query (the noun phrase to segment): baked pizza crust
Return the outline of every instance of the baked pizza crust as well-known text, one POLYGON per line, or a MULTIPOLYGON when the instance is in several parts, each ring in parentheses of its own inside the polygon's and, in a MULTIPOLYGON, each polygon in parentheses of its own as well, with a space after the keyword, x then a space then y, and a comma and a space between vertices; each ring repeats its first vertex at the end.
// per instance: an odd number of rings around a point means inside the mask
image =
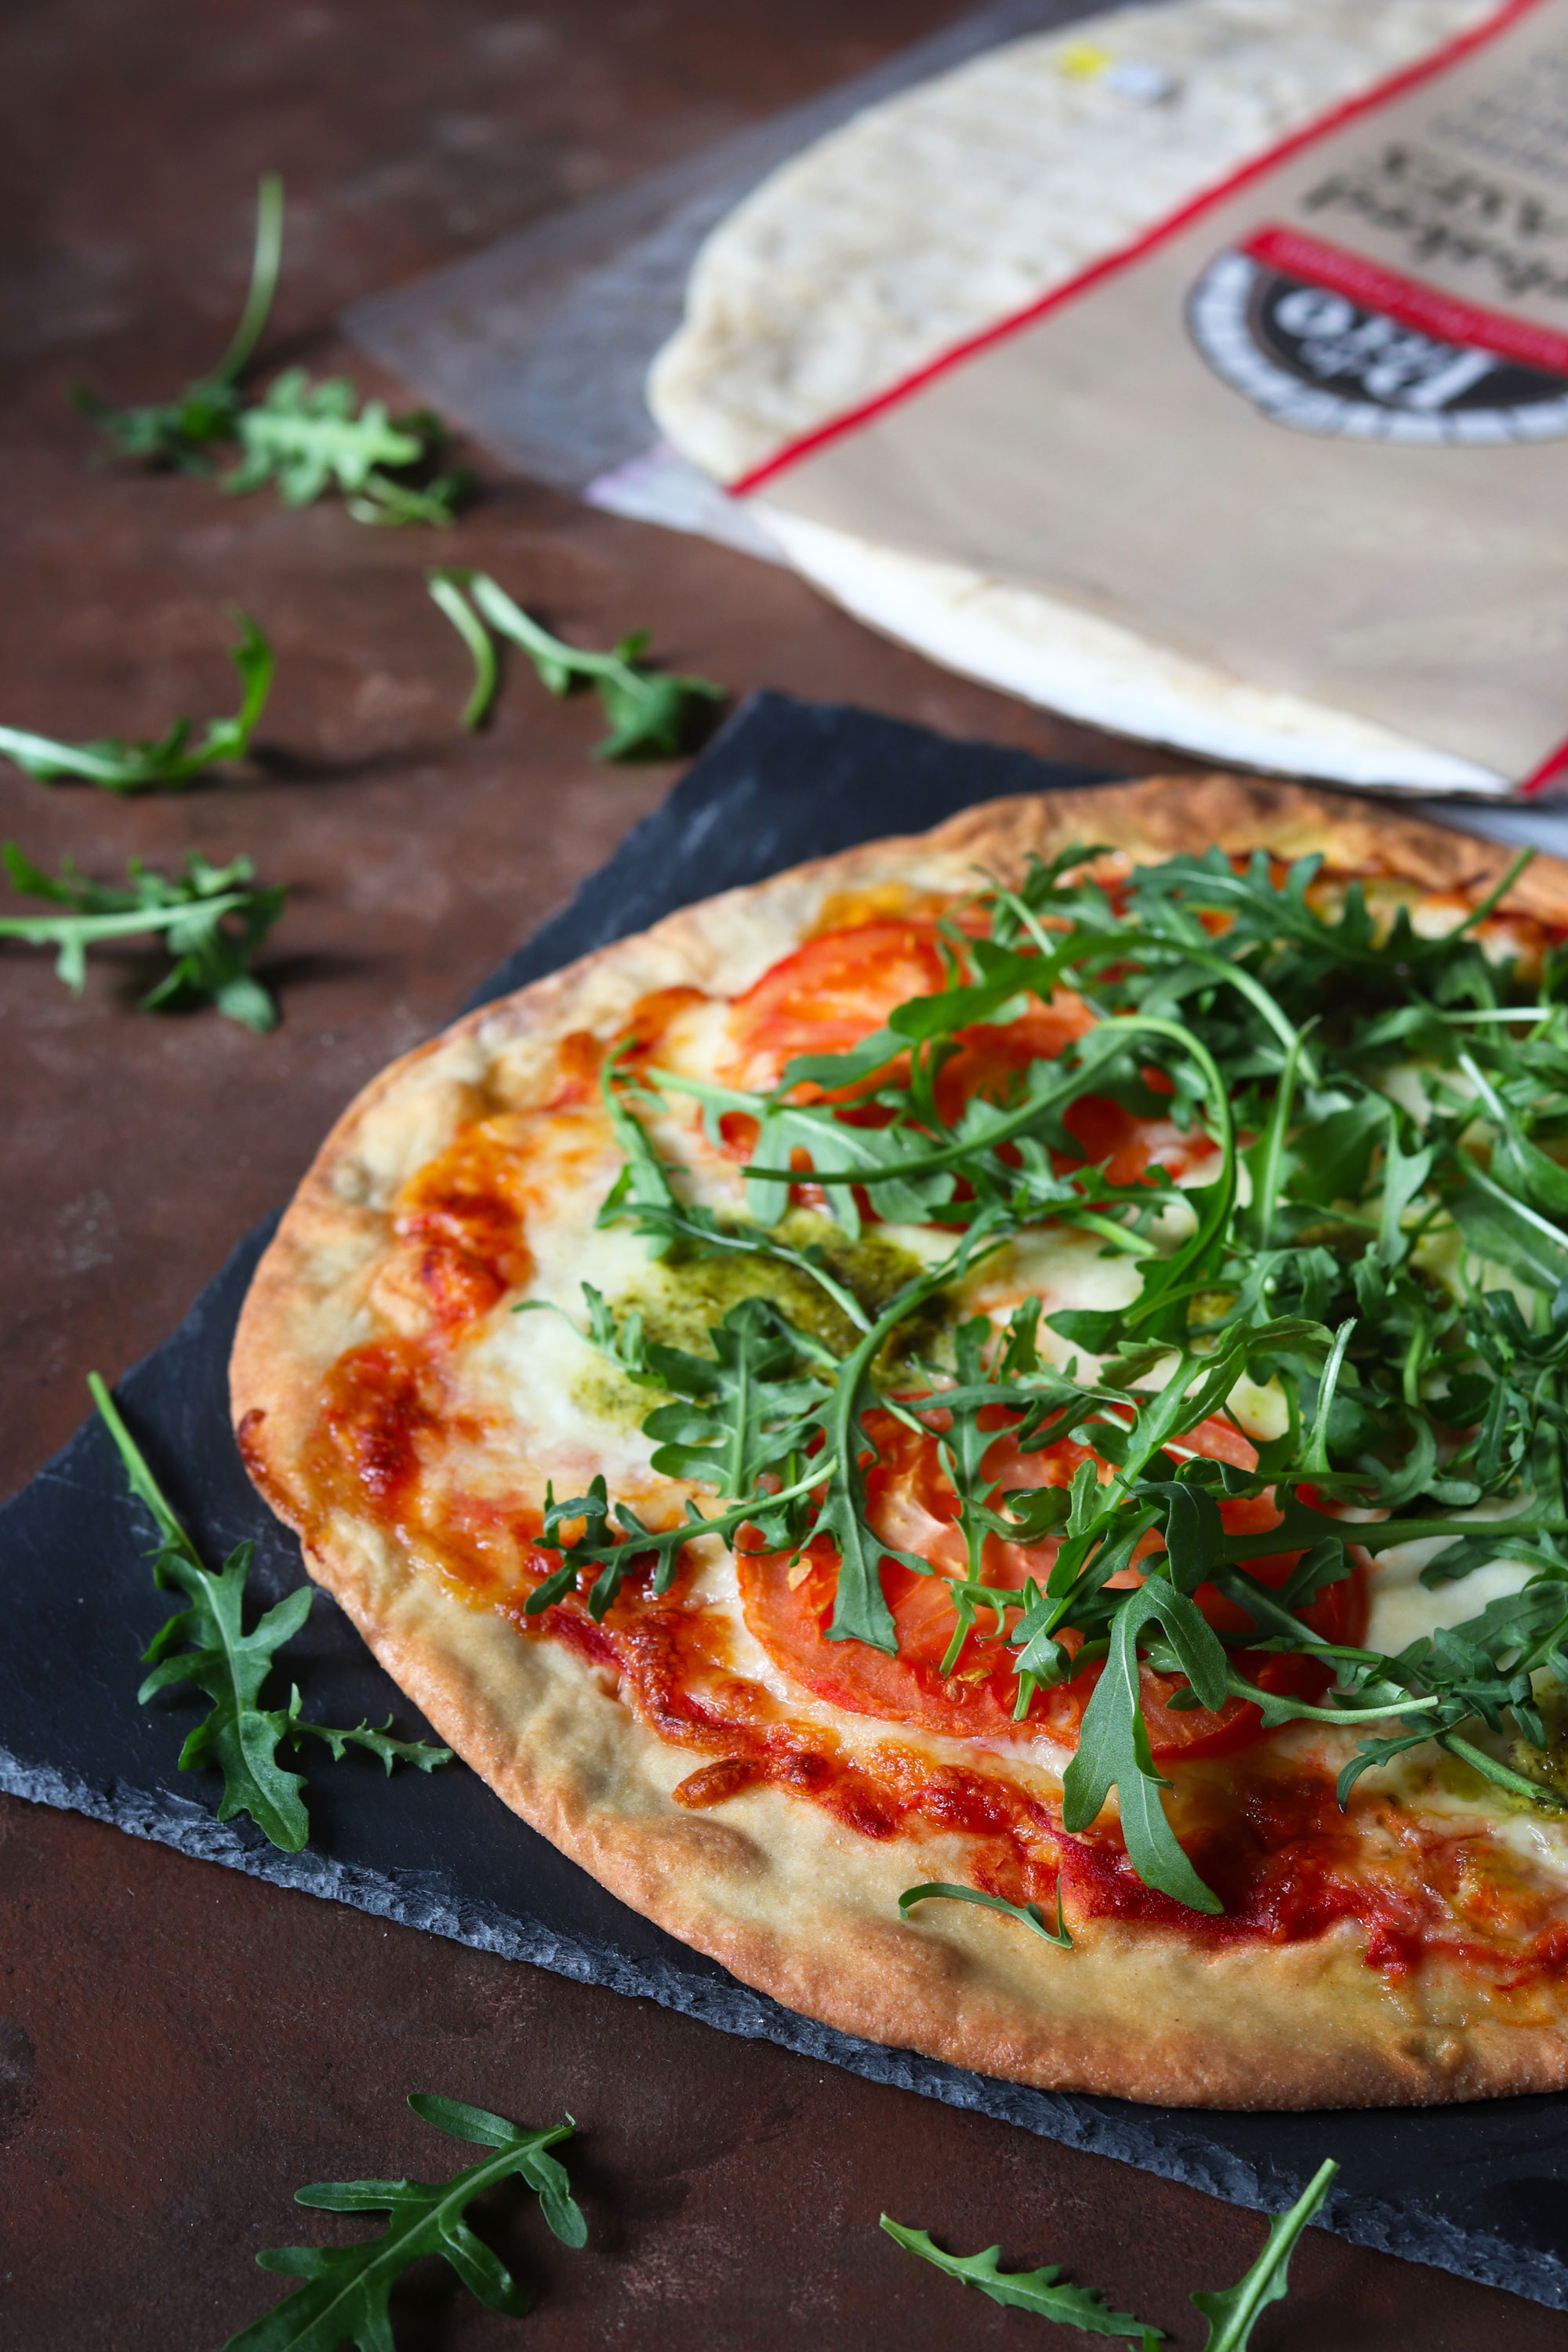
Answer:
MULTIPOLYGON (((645 1727, 615 1695, 610 1676, 554 1640, 521 1638, 509 1621, 440 1587, 385 1527, 320 1507, 303 1459, 327 1371, 344 1350, 378 1335, 370 1289, 392 1243, 388 1209, 401 1184, 501 1093, 510 1108, 546 1084, 556 1041, 572 1029, 609 1034, 645 992, 680 984, 734 993, 803 937, 828 897, 888 882, 962 888, 978 866, 1016 879, 1032 850, 1048 856, 1078 840, 1102 841, 1146 860, 1207 846, 1323 854, 1331 866, 1479 897, 1506 867, 1505 850, 1351 798, 1216 774, 1026 796, 971 808, 924 836, 871 843, 685 909, 466 1018, 379 1076, 329 1135, 258 1270, 237 1331, 231 1370, 232 1412, 253 1475, 272 1507, 301 1533, 310 1573, 342 1604, 380 1661, 447 1741, 511 1808, 624 1901, 759 1990, 834 2027, 1019 2082, 1177 2105, 1284 2107, 1414 2104, 1558 2088, 1568 2083, 1568 1986, 1549 1982, 1505 1991, 1438 1958, 1395 1979, 1367 1966, 1355 1924, 1291 1945, 1232 1944, 1107 1918, 1071 1919, 1075 1948, 1067 1954, 964 1905, 931 1906, 901 1926, 896 1898, 912 1882, 965 1878, 964 1840, 921 1831, 872 1841, 766 1782, 699 1814, 670 1801, 693 1759, 645 1727)), ((1509 908, 1568 926, 1568 864, 1541 856, 1513 888, 1509 908)))

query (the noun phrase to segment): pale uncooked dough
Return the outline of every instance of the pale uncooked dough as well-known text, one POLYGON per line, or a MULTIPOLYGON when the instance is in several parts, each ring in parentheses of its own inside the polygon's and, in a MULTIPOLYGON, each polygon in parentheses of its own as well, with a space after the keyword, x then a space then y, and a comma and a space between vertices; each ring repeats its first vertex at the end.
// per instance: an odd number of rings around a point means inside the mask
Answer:
MULTIPOLYGON (((692 269, 685 323, 655 361, 647 393, 657 420, 676 447, 721 482, 738 479, 780 447, 887 388, 965 337, 1023 308, 1131 239, 1304 122, 1494 12, 1495 0, 1170 0, 1170 5, 1124 8, 1004 47, 863 114, 771 176, 711 234, 692 269)), ((1499 790, 1492 772, 1309 699, 1255 687, 1042 593, 900 552, 769 508, 764 495, 752 509, 798 569, 858 615, 951 667, 1083 719, 1260 766, 1428 790, 1499 790)))

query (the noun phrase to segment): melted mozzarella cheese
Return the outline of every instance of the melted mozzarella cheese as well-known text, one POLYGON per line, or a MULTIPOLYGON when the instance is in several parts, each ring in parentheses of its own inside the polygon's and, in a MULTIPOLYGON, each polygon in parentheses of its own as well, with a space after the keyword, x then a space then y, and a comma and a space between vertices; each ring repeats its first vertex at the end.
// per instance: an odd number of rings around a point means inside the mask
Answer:
MULTIPOLYGON (((1525 1563, 1500 1559, 1478 1567, 1466 1576, 1428 1588, 1420 1583, 1421 1570, 1441 1551, 1448 1538, 1436 1538, 1394 1547, 1377 1556, 1369 1579, 1370 1616, 1365 1645, 1394 1655, 1415 1640, 1461 1623, 1479 1613, 1491 1601, 1521 1591, 1534 1571, 1525 1563)), ((1478 1515, 1454 1514, 1457 1532, 1478 1515)))

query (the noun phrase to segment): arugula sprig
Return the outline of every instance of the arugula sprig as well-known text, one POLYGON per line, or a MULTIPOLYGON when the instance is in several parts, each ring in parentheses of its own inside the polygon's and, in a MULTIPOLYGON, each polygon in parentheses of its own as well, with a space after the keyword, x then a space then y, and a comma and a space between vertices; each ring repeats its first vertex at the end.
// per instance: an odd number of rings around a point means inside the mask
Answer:
POLYGON ((656 670, 643 658, 652 637, 647 630, 631 633, 608 652, 582 650, 555 636, 516 604, 492 578, 481 572, 450 567, 432 571, 426 581, 432 599, 460 635, 474 664, 474 685, 459 719, 464 729, 479 729, 489 716, 500 680, 495 638, 515 644, 528 656, 545 688, 558 698, 591 685, 612 730, 593 751, 593 757, 607 761, 676 757, 689 747, 707 706, 725 699, 726 688, 706 678, 656 670))
POLYGON ((390 527, 416 521, 439 527, 452 524, 469 487, 467 476, 458 471, 429 473, 447 436, 440 421, 426 410, 390 417, 384 402, 372 398, 360 404, 355 386, 344 376, 310 380, 306 370, 295 367, 278 375, 261 400, 237 415, 233 430, 244 454, 238 466, 223 478, 222 488, 231 495, 243 495, 274 483, 284 507, 308 506, 333 488, 342 492, 353 519, 390 527))
POLYGON ((992 1910, 1013 1919, 1061 1949, 1071 1949, 1073 1940, 1065 1922, 1060 1885, 1057 1890, 1057 1924, 1054 1932, 1047 1925, 1038 1905, 1031 1902, 1021 1905, 966 1885, 932 1881, 904 1890, 898 1898, 899 1917, 906 1921, 912 1906, 931 1899, 954 1900, 992 1910))
POLYGON ((49 784, 68 778, 88 782, 117 793, 131 794, 155 788, 185 789, 216 764, 243 759, 268 699, 275 667, 273 649, 253 619, 237 608, 234 616, 241 634, 229 656, 242 682, 242 706, 233 716, 209 719, 200 740, 191 743, 193 723, 187 717, 177 717, 160 739, 128 741, 110 738, 75 746, 27 730, 0 726, 0 753, 37 780, 49 784))
POLYGON ((103 884, 79 875, 68 859, 55 878, 31 864, 14 843, 0 844, 0 855, 15 889, 68 910, 49 916, 0 918, 0 938, 57 948, 58 976, 77 994, 85 985, 87 949, 100 942, 143 936, 157 937, 170 960, 170 970, 139 1001, 143 1010, 174 1010, 210 1002, 229 1017, 258 1033, 271 1030, 279 1017, 274 998, 250 969, 252 958, 283 909, 287 885, 253 886, 253 863, 244 855, 217 868, 197 852, 188 853, 183 875, 172 879, 132 858, 127 888, 103 884))
POLYGON ((304 2282, 271 2311, 229 2338, 223 2352, 332 2352, 347 2342, 365 2352, 394 2352, 389 2297, 403 2272, 418 2260, 440 2256, 484 2306, 514 2317, 527 2314, 531 2296, 469 2224, 466 2210, 482 2193, 510 2179, 520 2179, 538 2196, 546 2222, 560 2242, 577 2250, 586 2243, 586 2225, 561 2161, 550 2151, 574 2134, 573 2119, 529 2132, 500 2116, 442 2095, 415 2093, 406 2101, 416 2115, 440 2131, 493 2152, 440 2182, 371 2179, 313 2184, 296 2190, 295 2202, 310 2209, 353 2214, 384 2213, 388 2218, 379 2234, 343 2248, 299 2246, 265 2250, 255 2258, 261 2268, 304 2282))
MULTIPOLYGON (((605 1489, 551 1508, 546 1535, 568 1545, 542 1607, 593 1569, 595 1612, 640 1557, 664 1591, 694 1534, 730 1540, 747 1515, 792 1557, 821 1537, 840 1562, 831 1637, 894 1649, 881 1563, 933 1570, 879 1538, 866 1499, 883 1416, 929 1433, 964 1545, 964 1569, 942 1580, 954 1622, 941 1672, 1011 1671, 1020 1722, 1040 1691, 1093 1675, 1064 1790, 1064 1827, 1087 1830, 1115 1791, 1128 1857, 1142 1880, 1197 1911, 1218 1907, 1177 1837, 1149 1738, 1147 1671, 1163 1676, 1172 1710, 1258 1707, 1266 1727, 1310 1720, 1348 1735, 1342 1801, 1363 1774, 1434 1741, 1521 1801, 1563 1802, 1541 1676, 1568 1685, 1568 956, 1549 961, 1531 1003, 1475 936, 1519 866, 1445 939, 1418 936, 1403 908, 1374 917, 1359 885, 1321 886, 1316 861, 1237 866, 1217 852, 1133 872, 1115 902, 1071 849, 1011 887, 984 888, 943 929, 948 983, 900 1006, 849 1052, 797 1056, 766 1092, 610 1058, 601 1086, 626 1163, 600 1218, 633 1225, 657 1256, 739 1255, 817 1280, 853 1333, 827 1362, 757 1308, 748 1319, 790 1402, 761 1424, 740 1407, 740 1326, 715 1330, 707 1368, 665 1366, 670 1403, 644 1423, 667 1475, 725 1487, 726 1511, 652 1533, 605 1489), (1326 1641, 1310 1612, 1366 1550, 1437 1538, 1428 1582, 1510 1557, 1531 1570, 1522 1591, 1394 1657, 1326 1641), (1073 1229, 1123 1263, 1122 1305, 1051 1311, 1027 1297, 1003 1329, 956 1311, 965 1278, 989 1255, 1044 1226, 1073 1229), (873 1316, 787 1224, 795 1185, 816 1184, 850 1243, 869 1216, 947 1234, 948 1249, 873 1316), (742 1215, 707 1206, 652 1142, 689 1103, 715 1148, 730 1112, 757 1122, 742 1215), (1079 1106, 1097 1100, 1185 1134, 1189 1171, 1118 1181, 1077 1141, 1079 1106), (1084 1011, 1074 1042, 988 1084, 950 1086, 959 1058, 1068 987, 1084 1011), (1000 1488, 986 1466, 1003 1426, 1024 1455, 1069 1440, 1092 1451, 1068 1487, 1000 1488), (1272 1392, 1281 1433, 1248 1439, 1231 1408, 1245 1388, 1272 1392), (1269 1677, 1273 1659, 1304 1652, 1328 1685, 1314 1696, 1269 1677), (939 1360, 910 1353, 916 1317, 935 1311, 950 1333, 939 1360), (1269 1497, 1275 1525, 1228 1534, 1226 1504, 1269 1497), (1201 1598, 1215 1589, 1241 1609, 1245 1632, 1218 1631, 1201 1598), (1030 1564, 1016 1583, 996 1575, 994 1543, 1030 1564), (753 1450, 759 1428, 779 1440, 773 1462, 753 1450)), ((599 1301, 597 1339, 635 1372, 633 1341, 599 1301)))
POLYGON ((1100 2290, 1063 2283, 1060 2265, 1045 2265, 1031 2271, 1004 2272, 999 2266, 999 2243, 966 2258, 949 2254, 935 2245, 927 2232, 898 2223, 883 2213, 879 2226, 896 2242, 951 2277, 977 2289, 994 2303, 1103 2336, 1141 2339, 1142 2352, 1163 2338, 1163 2333, 1128 2314, 1110 2309, 1100 2290))
POLYGON ((237 1545, 217 1572, 208 1569, 168 1502, 100 1375, 89 1375, 89 1391, 120 1456, 132 1492, 151 1515, 160 1537, 153 1570, 158 1585, 184 1592, 189 1603, 165 1622, 143 1654, 152 1668, 137 1693, 142 1705, 169 1686, 192 1683, 213 1702, 210 1713, 186 1737, 179 1759, 180 1770, 212 1764, 224 1778, 218 1821, 247 1813, 272 1844, 288 1853, 300 1852, 310 1839, 303 1776, 279 1762, 278 1748, 308 1736, 321 1739, 339 1760, 351 1744, 374 1754, 389 1774, 396 1761, 427 1771, 451 1759, 451 1749, 397 1739, 365 1724, 343 1731, 302 1719, 297 1685, 285 1709, 265 1707, 260 1694, 280 1647, 302 1628, 312 1604, 312 1587, 304 1584, 268 1609, 247 1632, 244 1624, 246 1589, 255 1550, 249 1540, 237 1545))
POLYGON ((448 436, 442 422, 425 409, 393 417, 378 398, 363 403, 348 378, 311 379, 300 367, 283 371, 259 401, 249 402, 242 387, 270 316, 280 274, 285 205, 282 178, 268 173, 259 181, 251 278, 240 320, 226 353, 212 372, 191 383, 172 402, 121 409, 79 384, 70 395, 120 455, 184 472, 212 475, 219 448, 238 445, 241 461, 221 479, 226 492, 242 495, 273 483, 285 507, 310 504, 331 488, 342 491, 353 519, 375 525, 451 524, 472 485, 461 470, 437 470, 448 436))
POLYGON ((185 471, 210 472, 209 446, 232 436, 240 406, 239 382, 253 357, 269 317, 280 273, 284 215, 284 187, 279 174, 268 173, 259 181, 251 274, 242 313, 227 349, 212 372, 190 383, 173 402, 127 408, 114 407, 80 384, 72 387, 72 402, 97 424, 118 453, 185 471))
MULTIPOLYGON (((614 1108, 617 1132, 629 1145, 627 1171, 609 1194, 601 1215, 605 1222, 626 1221, 664 1248, 676 1237, 700 1254, 721 1254, 737 1247, 784 1263, 816 1279, 840 1309, 849 1307, 860 1335, 808 1413, 822 1451, 789 1494, 812 1493, 814 1507, 807 1521, 795 1523, 796 1550, 818 1534, 831 1538, 839 1559, 837 1592, 829 1640, 860 1640, 892 1655, 897 1648, 895 1626, 879 1583, 879 1561, 890 1556, 921 1575, 931 1573, 929 1562, 880 1538, 868 1519, 864 1470, 877 1451, 864 1417, 878 1393, 873 1375, 879 1358, 897 1332, 927 1304, 1005 1242, 1003 1215, 970 1226, 945 1258, 910 1276, 873 1319, 809 1254, 788 1247, 759 1228, 724 1228, 710 1212, 685 1210, 633 1112, 621 1101, 614 1108)), ((763 1530, 776 1530, 783 1496, 762 1496, 751 1515, 763 1530)), ((606 1095, 615 1087, 613 1065, 603 1078, 606 1095)))
POLYGON ((1229 2289, 1194 2292, 1190 2299, 1210 2324, 1203 2352, 1248 2352, 1255 2323, 1267 2305, 1288 2295, 1288 2263, 1303 2230, 1321 2208, 1340 2166, 1331 2158, 1323 2163, 1296 2203, 1285 2213, 1271 2218, 1264 2247, 1243 2278, 1229 2289))

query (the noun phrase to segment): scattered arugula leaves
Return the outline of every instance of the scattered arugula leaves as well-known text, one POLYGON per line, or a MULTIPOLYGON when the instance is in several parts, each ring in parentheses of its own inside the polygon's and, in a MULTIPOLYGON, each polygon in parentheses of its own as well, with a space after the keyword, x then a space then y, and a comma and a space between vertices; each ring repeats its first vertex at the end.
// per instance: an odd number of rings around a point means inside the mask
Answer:
POLYGON ((269 642, 247 614, 234 612, 241 636, 228 656, 241 678, 242 706, 232 717, 210 719, 199 742, 191 746, 192 720, 178 717, 157 740, 124 741, 111 738, 75 746, 26 730, 0 726, 0 753, 40 782, 51 783, 68 778, 91 782, 123 795, 157 788, 186 788, 216 763, 243 759, 268 698, 276 663, 269 642))
POLYGON ((0 852, 15 888, 72 909, 67 916, 0 919, 0 937, 58 947, 57 971, 77 993, 84 984, 86 948, 100 940, 159 933, 174 961, 173 970, 140 1002, 148 1009, 211 1000, 232 1017, 258 1031, 276 1025, 276 1005, 247 969, 249 956, 282 909, 286 886, 249 888, 252 863, 242 856, 222 868, 214 867, 198 852, 188 855, 184 875, 174 882, 132 859, 128 890, 81 877, 68 859, 58 877, 50 877, 28 862, 15 844, 6 843, 0 852), (237 931, 224 919, 231 915, 241 919, 237 931))
POLYGON ((1229 2289, 1194 2292, 1190 2299, 1210 2324, 1203 2352, 1248 2352, 1254 2325, 1266 2305, 1287 2296, 1289 2260, 1303 2230, 1321 2207, 1340 2167, 1331 2159, 1325 2161, 1295 2205, 1283 2214, 1271 2218, 1266 2242, 1256 2261, 1237 2284, 1229 2289))
POLYGON ((241 495, 275 483, 284 506, 308 505, 333 487, 342 491, 353 520, 379 525, 450 525, 472 486, 458 470, 436 471, 448 438, 442 422, 425 409, 393 417, 377 398, 359 405, 356 389, 346 377, 310 380, 305 369, 292 368, 278 376, 260 401, 249 402, 240 388, 269 318, 280 272, 284 215, 284 184, 277 173, 267 173, 259 183, 250 285, 239 324, 220 362, 169 403, 118 409, 79 384, 72 391, 74 404, 97 424, 117 453, 184 472, 212 475, 218 448, 238 444, 241 461, 222 478, 225 490, 241 495))
POLYGON ((591 684, 613 731, 594 749, 593 757, 609 761, 676 757, 691 745, 706 705, 725 699, 726 688, 704 678, 654 670, 643 658, 651 636, 646 630, 630 634, 608 653, 584 651, 553 635, 522 609, 488 574, 447 566, 428 574, 429 593, 465 641, 474 665, 474 685, 459 722, 470 730, 483 725, 493 703, 500 675, 493 639, 502 637, 525 651, 548 690, 558 698, 591 684))
POLYGON ((247 1813, 272 1844, 288 1853, 300 1852, 310 1838, 302 1777, 278 1761, 279 1744, 309 1735, 325 1740, 337 1759, 351 1743, 379 1756, 388 1772, 398 1760, 427 1771, 451 1759, 452 1750, 394 1739, 363 1725, 343 1732, 301 1720, 297 1686, 286 1709, 266 1708, 260 1693, 281 1645, 300 1630, 311 1608, 313 1589, 304 1584, 271 1607, 247 1633, 244 1627, 246 1587, 255 1549, 249 1541, 237 1545, 218 1572, 208 1570, 156 1481, 100 1375, 91 1373, 88 1388, 120 1455, 129 1486, 154 1520, 161 1542, 153 1562, 156 1583, 185 1593, 190 1604, 166 1622, 143 1654, 152 1668, 137 1694, 142 1704, 170 1685, 193 1682, 213 1703, 210 1713, 188 1734, 178 1761, 182 1771, 207 1762, 221 1771, 224 1786, 217 1816, 222 1822, 247 1813))
POLYGON ((573 2120, 531 2133, 491 2113, 444 2096, 416 2093, 407 2104, 421 2119, 457 2138, 494 2151, 441 2182, 370 2179, 310 2185, 294 2192, 299 2205, 334 2212, 388 2216, 381 2233, 346 2247, 289 2247, 267 2250, 256 2256, 259 2267, 304 2282, 269 2312, 228 2339, 223 2352, 332 2352, 347 2342, 365 2352, 394 2352, 389 2297, 401 2274, 416 2261, 440 2256, 486 2308, 518 2316, 530 2309, 531 2296, 465 2219, 468 2207, 482 2193, 508 2179, 520 2179, 537 2194, 546 2222, 560 2242, 577 2250, 586 2242, 586 2225, 561 2161, 549 2151, 573 2135, 573 2120))
POLYGON ((934 2245, 927 2232, 898 2224, 883 2213, 879 2227, 900 2245, 950 2276, 976 2288, 998 2305, 1023 2309, 1049 2320, 1104 2336, 1141 2339, 1143 2348, 1163 2339, 1162 2333, 1130 2315, 1110 2309, 1099 2290, 1061 2284, 1060 2266, 1047 2265, 1027 2272, 1004 2272, 999 2267, 999 2244, 965 2258, 947 2253, 934 2245))
POLYGON ((279 1016, 275 1000, 250 969, 251 959, 283 909, 287 885, 252 886, 252 861, 243 856, 216 868, 198 852, 188 853, 183 875, 174 880, 132 859, 127 887, 100 884, 79 875, 68 859, 56 878, 32 865, 14 843, 0 844, 0 855, 15 889, 69 910, 51 917, 0 917, 0 938, 57 948, 56 972, 75 993, 84 987, 86 950, 98 942, 147 935, 157 936, 171 960, 171 968, 139 1002, 143 1010, 184 1009, 209 1002, 229 1017, 260 1034, 276 1026, 279 1016))

